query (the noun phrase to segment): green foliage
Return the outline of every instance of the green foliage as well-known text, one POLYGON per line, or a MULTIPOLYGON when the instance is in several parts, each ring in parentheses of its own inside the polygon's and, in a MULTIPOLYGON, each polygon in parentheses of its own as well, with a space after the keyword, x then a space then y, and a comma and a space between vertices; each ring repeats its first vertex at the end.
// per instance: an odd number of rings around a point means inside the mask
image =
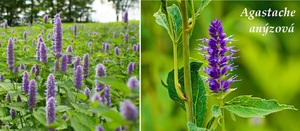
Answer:
MULTIPOLYGON (((139 77, 139 52, 133 49, 132 44, 139 44, 138 21, 130 21, 127 29, 124 29, 123 24, 118 22, 108 23, 95 23, 77 24, 78 35, 74 37, 72 28, 74 24, 67 24, 63 23, 62 27, 63 37, 62 54, 73 55, 73 59, 72 63, 68 65, 65 75, 61 71, 53 72, 55 56, 52 48, 53 36, 53 24, 35 24, 32 26, 28 26, 4 29, 0 27, 2 45, 0 48, 0 75, 4 75, 4 81, 0 83, 0 96, 1 100, 0 111, 0 125, 1 129, 6 124, 10 126, 10 130, 47 130, 47 128, 52 128, 58 130, 95 130, 96 126, 101 125, 107 130, 113 130, 121 126, 128 126, 131 131, 138 130, 138 120, 131 122, 127 121, 120 113, 119 103, 125 99, 129 99, 138 107, 139 96, 139 92, 131 91, 126 84, 128 80, 131 76, 139 77), (56 117, 55 122, 48 125, 46 123, 46 113, 45 109, 46 103, 45 92, 46 88, 47 78, 50 73, 54 73, 56 85, 56 94, 55 98, 56 102, 56 117), (80 56, 81 60, 80 64, 82 65, 82 57, 88 52, 90 61, 88 78, 84 78, 82 89, 77 89, 74 85, 74 70, 73 66, 75 57, 80 56), (30 76, 30 80, 34 79, 37 83, 37 103, 32 112, 28 110, 28 94, 22 91, 22 76, 24 71, 28 71, 30 76), (95 82, 102 82, 110 86, 110 92, 111 104, 110 108, 98 101, 92 102, 93 95, 100 92, 95 92, 95 82), (14 48, 15 62, 15 66, 19 67, 21 63, 27 65, 24 70, 19 68, 19 72, 14 73, 7 70, 7 43, 10 38, 15 39, 14 48), (42 63, 36 59, 36 50, 37 42, 32 43, 33 40, 37 41, 38 34, 41 34, 47 47, 48 62, 42 63), (104 64, 106 71, 106 77, 95 79, 95 69, 98 64, 104 64), (129 62, 136 62, 137 64, 131 75, 127 74, 127 66, 129 62), (40 66, 40 74, 36 77, 34 73, 30 73, 30 69, 34 65, 40 66), (108 52, 103 52, 102 45, 103 42, 108 42, 110 46, 108 52), (9 111, 13 108, 17 113, 16 117, 12 120, 9 111), (73 48, 73 53, 67 53, 65 50, 70 44, 73 48), (88 97, 83 93, 86 87, 92 91, 88 97), (127 45, 124 40, 126 32, 129 34, 129 42, 127 45), (115 46, 120 49, 120 55, 116 55, 114 51, 115 46), (8 93, 13 101, 9 103, 5 98, 8 93), (22 37, 25 30, 28 34, 26 39, 22 37), (16 102, 19 95, 23 102, 16 102), (62 117, 65 113, 67 117, 65 121, 62 117), (114 32, 118 36, 114 39, 114 32), (90 41, 92 45, 87 45, 90 41), (24 46, 28 49, 23 50, 24 46)), ((62 59, 58 59, 60 64, 62 59)))
POLYGON ((241 117, 263 117, 271 113, 272 113, 288 109, 297 110, 293 107, 295 106, 289 105, 280 104, 275 100, 266 100, 261 98, 248 96, 240 96, 233 98, 233 99, 225 104, 224 108, 233 113, 241 117))
MULTIPOLYGON (((204 84, 201 77, 198 73, 198 71, 200 68, 202 64, 203 63, 197 62, 192 62, 190 63, 191 67, 192 88, 193 104, 193 111, 196 125, 199 127, 203 126, 204 120, 206 114, 207 108, 206 109, 207 96, 205 95, 206 91, 204 87, 204 84)), ((178 97, 178 96, 175 89, 174 82, 174 71, 172 70, 173 71, 169 72, 167 80, 169 96, 173 100, 184 109, 185 109, 184 101, 178 97)), ((179 79, 179 83, 182 85, 184 85, 183 74, 183 68, 180 68, 178 72, 179 79)), ((184 92, 183 88, 181 88, 183 93, 185 93, 184 92)))
POLYGON ((209 129, 198 127, 191 122, 189 121, 187 124, 188 127, 190 131, 212 131, 209 129))

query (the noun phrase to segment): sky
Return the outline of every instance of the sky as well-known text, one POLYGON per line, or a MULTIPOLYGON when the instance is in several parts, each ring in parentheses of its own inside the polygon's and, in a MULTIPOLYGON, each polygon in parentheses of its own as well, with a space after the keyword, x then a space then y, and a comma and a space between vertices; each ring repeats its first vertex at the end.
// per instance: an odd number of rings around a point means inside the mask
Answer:
MULTIPOLYGON (((95 12, 93 12, 91 16, 92 16, 92 20, 98 22, 112 22, 116 21, 116 16, 115 11, 111 2, 109 3, 107 2, 101 3, 100 0, 95 0, 92 6, 93 10, 95 10, 95 12)), ((129 16, 129 20, 140 20, 140 12, 139 8, 135 8, 137 9, 129 9, 129 13, 128 11, 129 16)), ((119 16, 119 20, 122 20, 122 16, 120 14, 119 16)))

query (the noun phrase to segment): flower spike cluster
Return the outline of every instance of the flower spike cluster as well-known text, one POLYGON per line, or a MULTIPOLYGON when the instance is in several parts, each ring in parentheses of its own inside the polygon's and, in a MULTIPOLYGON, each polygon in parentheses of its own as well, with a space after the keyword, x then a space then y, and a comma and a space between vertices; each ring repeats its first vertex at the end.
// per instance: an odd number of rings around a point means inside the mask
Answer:
POLYGON ((209 76, 208 80, 206 81, 209 83, 210 91, 211 89, 214 93, 225 92, 230 88, 229 84, 236 81, 235 79, 237 75, 232 76, 226 80, 225 78, 228 77, 227 71, 232 71, 238 66, 233 66, 233 64, 229 64, 229 61, 233 61, 234 57, 233 56, 237 51, 232 48, 235 46, 231 46, 227 47, 226 44, 227 42, 231 43, 232 39, 231 40, 231 36, 227 37, 223 30, 223 28, 220 21, 216 19, 212 21, 210 26, 208 30, 211 37, 210 39, 202 39, 203 44, 204 43, 208 43, 208 46, 201 45, 202 47, 201 49, 204 54, 204 58, 209 60, 208 61, 209 63, 208 67, 204 68, 204 72, 206 72, 209 76), (204 53, 207 51, 207 54, 204 53))

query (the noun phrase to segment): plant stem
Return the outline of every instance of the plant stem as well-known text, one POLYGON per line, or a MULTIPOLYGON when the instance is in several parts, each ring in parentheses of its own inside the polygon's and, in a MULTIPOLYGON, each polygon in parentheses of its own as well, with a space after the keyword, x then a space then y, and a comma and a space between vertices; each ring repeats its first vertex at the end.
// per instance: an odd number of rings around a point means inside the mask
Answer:
POLYGON ((185 99, 186 117, 187 121, 194 123, 193 117, 192 102, 193 102, 192 97, 191 79, 190 72, 190 66, 189 59, 190 55, 189 48, 189 31, 185 30, 189 28, 188 19, 188 15, 186 2, 185 0, 181 0, 181 1, 179 4, 181 8, 182 15, 183 29, 182 41, 183 47, 183 53, 184 71, 184 86, 186 101, 185 99))
POLYGON ((220 102, 220 106, 222 113, 222 131, 226 131, 225 126, 225 115, 224 104, 223 97, 223 93, 221 93, 220 97, 221 95, 220 102))
POLYGON ((22 128, 25 127, 23 125, 22 116, 20 112, 18 112, 20 116, 20 120, 22 128))

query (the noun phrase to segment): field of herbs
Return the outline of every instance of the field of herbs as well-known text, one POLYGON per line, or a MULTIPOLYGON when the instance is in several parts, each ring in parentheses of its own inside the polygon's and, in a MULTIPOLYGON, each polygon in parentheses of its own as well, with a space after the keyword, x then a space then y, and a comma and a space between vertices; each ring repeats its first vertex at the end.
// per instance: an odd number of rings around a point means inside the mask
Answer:
POLYGON ((5 23, 0 29, 0 120, 0 128, 5 129, 28 130, 32 129, 41 130, 74 130, 78 131, 99 130, 139 130, 139 118, 138 114, 139 100, 139 52, 140 48, 139 43, 139 26, 138 21, 106 23, 62 23, 59 14, 53 18, 41 18, 39 23, 31 25, 24 23, 22 27, 10 27, 5 23))

